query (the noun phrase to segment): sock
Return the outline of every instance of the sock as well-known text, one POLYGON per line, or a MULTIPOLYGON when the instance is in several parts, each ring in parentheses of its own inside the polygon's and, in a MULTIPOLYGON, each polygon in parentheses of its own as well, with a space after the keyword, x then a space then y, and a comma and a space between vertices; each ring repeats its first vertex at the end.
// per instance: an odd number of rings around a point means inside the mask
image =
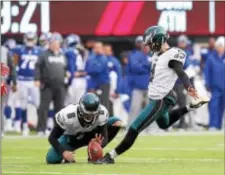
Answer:
POLYGON ((6 117, 6 119, 10 119, 11 118, 11 114, 12 112, 11 107, 7 105, 4 110, 4 113, 6 117))
POLYGON ((116 158, 117 154, 118 155, 115 150, 112 150, 109 154, 111 155, 109 156, 113 159, 116 158))
POLYGON ((128 132, 125 137, 120 144, 116 147, 115 151, 117 155, 119 155, 125 152, 126 151, 132 146, 136 139, 138 135, 138 132, 132 128, 131 127, 128 131, 128 132))
POLYGON ((16 108, 15 111, 15 119, 13 120, 17 121, 20 121, 22 118, 22 109, 20 108, 16 108))
POLYGON ((27 123, 27 111, 28 110, 24 109, 22 111, 22 121, 23 125, 25 123, 27 123))
POLYGON ((49 118, 53 118, 54 116, 54 110, 52 109, 51 108, 48 112, 48 116, 49 118))
POLYGON ((169 124, 167 128, 168 128, 176 122, 184 115, 189 112, 187 108, 188 107, 183 107, 173 110, 169 113, 169 118, 170 118, 169 120, 169 124))

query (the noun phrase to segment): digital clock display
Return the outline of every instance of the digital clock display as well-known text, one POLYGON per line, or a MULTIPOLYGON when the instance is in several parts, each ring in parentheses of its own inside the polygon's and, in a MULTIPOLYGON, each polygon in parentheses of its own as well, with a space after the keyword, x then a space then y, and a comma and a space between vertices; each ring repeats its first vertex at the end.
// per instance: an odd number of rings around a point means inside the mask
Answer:
POLYGON ((121 36, 138 35, 142 34, 146 28, 152 25, 162 25, 172 35, 177 35, 181 33, 192 35, 204 36, 209 35, 225 35, 225 1, 191 1, 171 2, 167 1, 163 2, 159 1, 98 1, 95 2, 91 1, 85 1, 81 2, 75 1, 35 1, 10 1, 4 2, 1 2, 1 33, 6 35, 13 34, 19 34, 31 31, 42 33, 40 32, 56 31, 62 34, 66 34, 75 33, 81 35, 115 36, 121 36))
POLYGON ((10 33, 14 34, 19 33, 24 33, 29 31, 36 32, 40 31, 41 32, 46 32, 50 31, 50 13, 49 2, 38 2, 22 1, 16 2, 5 1, 1 2, 1 34, 10 33))

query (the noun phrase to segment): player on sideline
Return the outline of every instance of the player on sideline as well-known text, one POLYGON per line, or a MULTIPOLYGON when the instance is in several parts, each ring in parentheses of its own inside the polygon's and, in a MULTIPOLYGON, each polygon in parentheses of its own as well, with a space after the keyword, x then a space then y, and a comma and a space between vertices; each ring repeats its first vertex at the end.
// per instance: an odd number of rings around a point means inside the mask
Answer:
POLYGON ((15 58, 14 58, 17 63, 17 69, 18 67, 17 75, 18 81, 17 79, 18 85, 18 97, 18 104, 15 111, 16 115, 14 127, 17 132, 20 132, 21 128, 21 119, 22 121, 22 129, 23 127, 22 134, 24 136, 28 136, 30 131, 29 130, 27 118, 27 110, 28 104, 29 102, 35 106, 37 110, 38 109, 40 101, 39 89, 35 86, 34 82, 35 64, 36 63, 41 52, 40 48, 36 46, 37 40, 37 34, 33 32, 28 32, 24 34, 24 46, 18 47, 17 47, 12 51, 14 55, 15 58))
POLYGON ((170 48, 167 42, 169 37, 167 33, 163 27, 157 26, 154 26, 147 28, 144 34, 144 44, 150 47, 151 51, 154 52, 152 59, 152 72, 151 79, 149 85, 148 91, 149 103, 140 113, 131 125, 125 137, 115 149, 105 155, 102 159, 94 163, 101 164, 110 164, 114 163, 114 159, 119 155, 131 148, 137 137, 139 133, 147 127, 155 120, 161 129, 167 129, 178 120, 183 115, 187 113, 190 109, 197 108, 208 102, 208 100, 203 100, 199 98, 197 92, 192 86, 186 74, 183 69, 183 64, 184 64, 186 55, 185 55, 184 51, 174 47, 170 48), (176 81, 178 77, 182 82, 184 86, 188 92, 188 94, 196 100, 195 104, 191 104, 185 107, 182 107, 168 112, 168 110, 176 104, 176 99, 175 95, 172 90, 176 81))
POLYGON ((49 137, 49 141, 52 146, 47 153, 46 160, 48 164, 58 164, 64 162, 75 162, 73 154, 73 151, 84 146, 87 146, 91 139, 95 138, 104 148, 117 134, 120 129, 121 123, 120 119, 114 117, 108 118, 108 110, 104 106, 100 104, 99 98, 93 93, 86 93, 81 97, 79 104, 71 104, 67 106, 60 111, 55 115, 55 126, 52 131, 49 137), (101 135, 103 139, 101 139, 101 135))

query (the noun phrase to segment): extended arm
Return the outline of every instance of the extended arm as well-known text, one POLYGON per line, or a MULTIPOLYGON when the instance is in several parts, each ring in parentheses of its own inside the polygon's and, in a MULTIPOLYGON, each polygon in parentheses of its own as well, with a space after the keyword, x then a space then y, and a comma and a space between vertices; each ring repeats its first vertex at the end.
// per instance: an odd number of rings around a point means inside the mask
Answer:
POLYGON ((188 77, 183 68, 183 64, 180 62, 175 60, 171 60, 169 63, 169 67, 175 71, 179 78, 182 82, 184 86, 187 90, 191 87, 192 87, 192 85, 188 77))
POLYGON ((49 142, 57 152, 57 154, 58 152, 61 156, 62 154, 65 150, 65 148, 59 143, 58 138, 64 133, 64 129, 63 129, 56 123, 55 122, 55 126, 50 134, 49 138, 48 139, 49 142))

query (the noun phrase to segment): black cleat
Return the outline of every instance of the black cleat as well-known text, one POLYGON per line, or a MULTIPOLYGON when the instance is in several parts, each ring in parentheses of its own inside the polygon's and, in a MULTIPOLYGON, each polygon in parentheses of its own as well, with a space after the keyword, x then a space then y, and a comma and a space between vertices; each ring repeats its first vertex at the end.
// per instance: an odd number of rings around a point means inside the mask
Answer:
POLYGON ((105 153, 107 154, 101 159, 94 162, 92 163, 97 164, 114 164, 114 162, 115 164, 114 159, 112 159, 109 153, 105 153))
POLYGON ((62 162, 64 164, 72 164, 77 162, 75 160, 71 161, 68 161, 64 159, 62 162))

